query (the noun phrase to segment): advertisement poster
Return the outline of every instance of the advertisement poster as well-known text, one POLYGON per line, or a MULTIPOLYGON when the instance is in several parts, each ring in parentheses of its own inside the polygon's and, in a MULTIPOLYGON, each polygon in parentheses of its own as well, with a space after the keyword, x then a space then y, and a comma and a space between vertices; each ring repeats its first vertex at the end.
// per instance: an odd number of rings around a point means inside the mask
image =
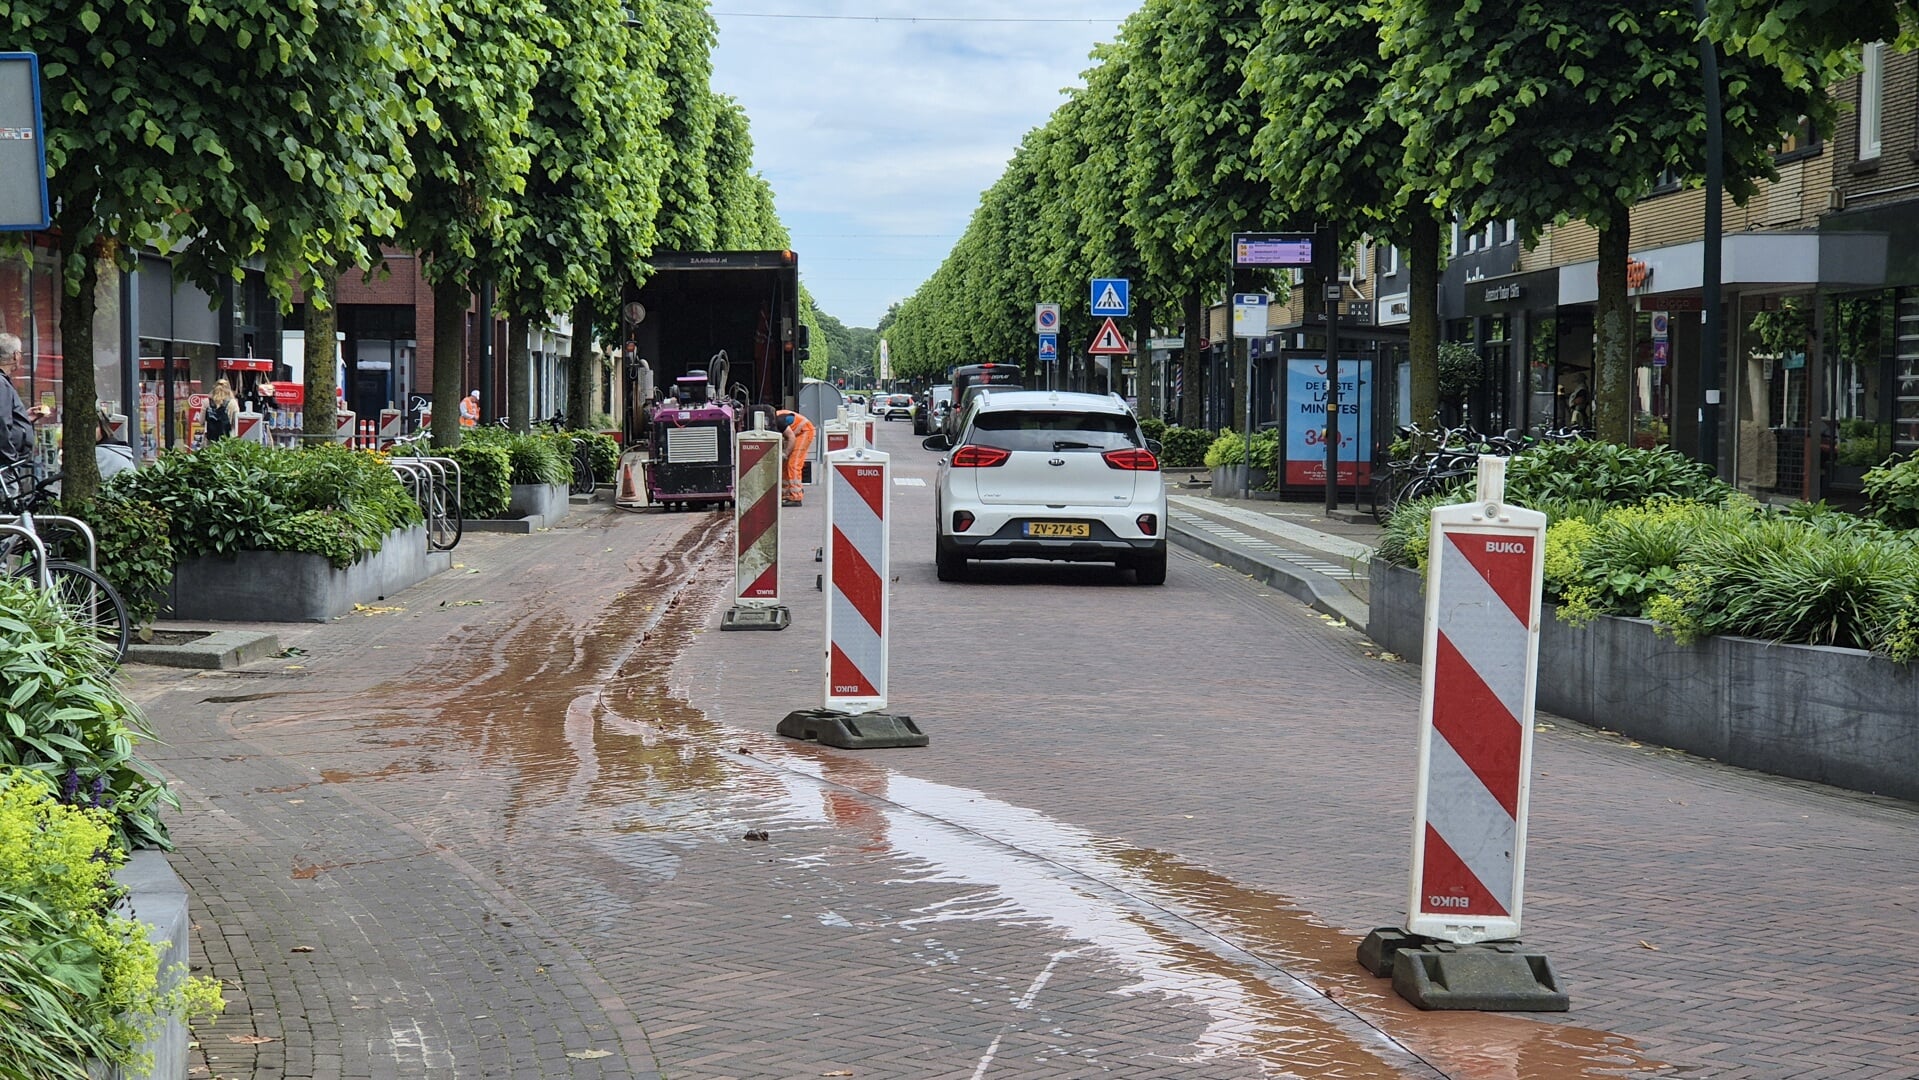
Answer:
MULTIPOLYGON (((1325 359, 1293 358, 1286 361, 1287 372, 1285 465, 1285 485, 1323 485, 1325 481, 1325 450, 1323 435, 1329 386, 1325 359)), ((1339 361, 1340 395, 1338 484, 1370 484, 1370 448, 1372 444, 1372 360, 1344 359, 1339 361)))

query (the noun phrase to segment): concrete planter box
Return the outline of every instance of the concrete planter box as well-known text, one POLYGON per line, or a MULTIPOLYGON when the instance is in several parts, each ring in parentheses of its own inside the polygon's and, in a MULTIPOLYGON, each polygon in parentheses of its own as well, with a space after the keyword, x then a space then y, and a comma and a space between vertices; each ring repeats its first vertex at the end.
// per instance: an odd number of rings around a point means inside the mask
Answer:
MULTIPOLYGON (((1655 633, 1649 621, 1604 616, 1581 628, 1558 621, 1549 606, 1542 618, 1537 705, 1541 711, 1757 771, 1919 802, 1919 672, 1859 650, 1773 643, 1738 637, 1712 637, 1685 647, 1655 633)), ((1417 661, 1423 649, 1424 583, 1416 572, 1374 559, 1371 572, 1369 634, 1380 646, 1417 661)))
POLYGON ((172 618, 195 621, 324 622, 352 611, 355 604, 372 603, 392 597, 431 574, 424 526, 415 526, 391 532, 380 550, 343 569, 336 569, 324 557, 310 553, 246 551, 231 557, 203 556, 178 564, 168 598, 172 618))
MULTIPOLYGON (((190 926, 187 889, 162 852, 137 850, 114 876, 117 881, 129 890, 128 903, 133 918, 147 925, 150 939, 160 943, 161 991, 172 988, 189 969, 190 926)), ((182 1017, 171 1017, 161 1022, 138 1049, 152 1057, 152 1071, 141 1075, 146 1080, 185 1080, 188 1072, 189 1031, 182 1017)), ((132 1080, 124 1071, 95 1061, 88 1072, 99 1080, 132 1080)))
POLYGON ((564 485, 538 484, 528 485, 514 484, 511 489, 512 497, 505 517, 509 519, 535 518, 534 528, 547 528, 557 524, 570 508, 568 487, 564 485))
MULTIPOLYGON (((1212 468, 1212 491, 1217 494, 1232 496, 1243 490, 1246 480, 1246 465, 1229 465, 1212 468)), ((1256 498, 1273 498, 1275 493, 1261 490, 1271 481, 1272 469, 1256 467, 1251 470, 1251 497, 1256 498)))

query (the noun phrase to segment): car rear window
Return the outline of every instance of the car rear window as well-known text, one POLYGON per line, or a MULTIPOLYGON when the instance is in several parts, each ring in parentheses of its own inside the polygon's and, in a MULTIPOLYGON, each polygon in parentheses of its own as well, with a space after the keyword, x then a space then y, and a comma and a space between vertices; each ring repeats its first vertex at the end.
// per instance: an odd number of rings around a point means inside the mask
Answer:
POLYGON ((1105 412, 1033 411, 1004 410, 978 413, 975 417, 969 442, 1014 451, 1066 452, 1073 451, 1099 452, 1141 446, 1137 425, 1131 416, 1105 412))

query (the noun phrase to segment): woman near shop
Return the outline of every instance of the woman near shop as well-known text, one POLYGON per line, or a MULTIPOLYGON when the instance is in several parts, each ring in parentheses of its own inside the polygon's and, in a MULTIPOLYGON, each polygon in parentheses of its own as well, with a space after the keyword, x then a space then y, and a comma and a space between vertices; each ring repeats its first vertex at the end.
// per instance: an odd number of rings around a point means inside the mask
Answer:
POLYGON ((237 425, 239 407, 226 378, 222 377, 214 382, 207 411, 206 422, 206 439, 208 443, 232 435, 237 425))

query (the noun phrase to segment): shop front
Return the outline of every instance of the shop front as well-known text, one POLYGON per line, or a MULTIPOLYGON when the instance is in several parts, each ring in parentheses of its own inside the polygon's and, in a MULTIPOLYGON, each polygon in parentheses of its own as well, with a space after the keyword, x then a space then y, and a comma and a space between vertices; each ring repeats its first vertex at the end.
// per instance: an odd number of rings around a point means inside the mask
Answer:
POLYGON ((1482 360, 1482 376, 1467 400, 1466 417, 1484 430, 1542 430, 1570 425, 1590 378, 1590 349, 1582 352, 1575 346, 1562 348, 1557 269, 1472 279, 1461 283, 1460 304, 1466 318, 1454 328, 1455 339, 1473 342, 1482 360))

